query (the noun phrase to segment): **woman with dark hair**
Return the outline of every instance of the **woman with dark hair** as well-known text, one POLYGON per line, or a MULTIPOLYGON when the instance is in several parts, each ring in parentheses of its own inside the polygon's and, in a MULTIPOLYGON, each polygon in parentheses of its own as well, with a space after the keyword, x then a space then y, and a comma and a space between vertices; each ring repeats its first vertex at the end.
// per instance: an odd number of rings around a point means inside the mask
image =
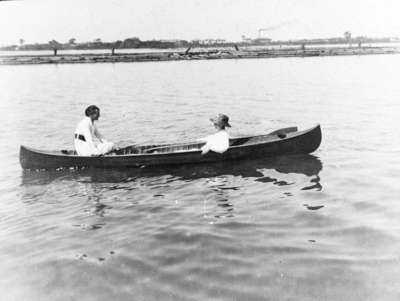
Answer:
POLYGON ((100 116, 100 110, 96 105, 92 105, 87 107, 85 111, 85 116, 78 124, 75 131, 74 139, 75 149, 78 155, 85 156, 102 155, 107 153, 113 150, 114 146, 112 142, 105 140, 98 130, 94 122, 98 120, 100 116), (95 143, 94 138, 97 138, 99 142, 95 143))

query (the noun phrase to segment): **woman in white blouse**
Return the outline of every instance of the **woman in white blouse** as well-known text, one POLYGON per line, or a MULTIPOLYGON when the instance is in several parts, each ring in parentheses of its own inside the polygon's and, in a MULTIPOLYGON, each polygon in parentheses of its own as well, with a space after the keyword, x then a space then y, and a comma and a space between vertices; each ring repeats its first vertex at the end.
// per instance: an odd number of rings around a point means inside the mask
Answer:
POLYGON ((229 135, 225 128, 228 127, 232 127, 229 123, 229 117, 223 114, 219 114, 219 115, 215 117, 210 119, 210 120, 214 125, 217 130, 218 131, 214 134, 198 140, 207 143, 201 148, 202 152, 202 156, 206 154, 210 151, 221 153, 225 152, 229 147, 229 135))
POLYGON ((105 140, 98 130, 94 122, 99 119, 100 115, 100 109, 96 106, 92 105, 85 109, 85 116, 78 124, 75 131, 74 140, 75 149, 78 155, 83 156, 91 156, 102 155, 107 153, 113 150, 114 146, 112 142, 105 140), (94 138, 98 138, 98 143, 95 143, 94 138))

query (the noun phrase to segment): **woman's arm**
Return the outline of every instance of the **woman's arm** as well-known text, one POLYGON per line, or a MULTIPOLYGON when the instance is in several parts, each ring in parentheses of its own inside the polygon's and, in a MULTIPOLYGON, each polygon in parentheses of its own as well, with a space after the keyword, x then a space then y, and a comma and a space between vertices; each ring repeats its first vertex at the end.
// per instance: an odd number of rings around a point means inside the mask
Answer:
POLYGON ((103 143, 104 138, 103 136, 99 131, 96 125, 94 123, 93 127, 94 125, 94 133, 95 137, 97 137, 100 141, 101 142, 103 143))
POLYGON ((209 144, 207 143, 200 149, 202 150, 201 154, 203 155, 207 154, 210 150, 209 144))
POLYGON ((201 142, 205 142, 205 146, 204 144, 201 148, 202 152, 201 154, 204 155, 210 151, 210 146, 209 139, 207 139, 211 136, 206 136, 208 137, 203 137, 196 140, 196 141, 201 142))
POLYGON ((84 135, 86 142, 90 148, 91 152, 93 155, 97 155, 99 154, 99 150, 97 148, 94 144, 92 135, 90 130, 88 126, 84 126, 81 130, 81 134, 84 135))

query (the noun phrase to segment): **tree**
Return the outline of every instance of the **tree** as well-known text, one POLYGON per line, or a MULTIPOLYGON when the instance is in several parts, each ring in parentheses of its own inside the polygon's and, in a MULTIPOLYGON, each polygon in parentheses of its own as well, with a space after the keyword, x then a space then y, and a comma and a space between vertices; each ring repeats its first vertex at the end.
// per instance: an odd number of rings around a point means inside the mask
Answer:
POLYGON ((61 45, 58 41, 54 40, 49 41, 48 43, 52 48, 56 48, 60 46, 61 45))
POLYGON ((25 42, 25 40, 21 38, 20 40, 19 38, 19 42, 20 46, 24 46, 23 45, 25 42))
POLYGON ((94 40, 94 43, 102 43, 102 40, 99 38, 98 38, 94 40))
POLYGON ((124 40, 122 44, 122 48, 138 48, 141 44, 141 40, 139 38, 135 37, 131 38, 129 38, 124 40))
POLYGON ((76 39, 75 38, 71 38, 71 40, 70 38, 68 43, 72 45, 74 45, 76 41, 76 39))
POLYGON ((58 42, 59 41, 53 40, 52 40, 47 43, 51 46, 49 47, 52 47, 54 52, 54 56, 57 56, 57 52, 58 48, 62 45, 58 42))
POLYGON ((123 42, 121 40, 117 40, 114 44, 114 48, 120 48, 122 46, 123 42))
POLYGON ((350 44, 351 42, 351 33, 350 31, 346 31, 344 34, 344 39, 345 37, 346 42, 350 44))

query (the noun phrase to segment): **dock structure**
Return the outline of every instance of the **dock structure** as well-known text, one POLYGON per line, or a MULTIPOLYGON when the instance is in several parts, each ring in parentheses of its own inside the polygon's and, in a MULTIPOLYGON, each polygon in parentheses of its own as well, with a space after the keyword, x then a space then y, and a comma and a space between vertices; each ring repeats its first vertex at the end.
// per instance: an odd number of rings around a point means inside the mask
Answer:
POLYGON ((48 64, 70 64, 77 63, 136 62, 161 61, 198 60, 221 59, 238 59, 290 57, 334 56, 361 55, 392 54, 396 54, 400 53, 400 48, 394 47, 328 47, 310 48, 302 47, 298 48, 247 49, 245 48, 228 50, 230 49, 213 50, 203 49, 194 51, 190 48, 182 52, 160 52, 138 53, 116 53, 116 52, 100 54, 65 54, 59 53, 56 55, 8 55, 0 56, 0 65, 48 64))

